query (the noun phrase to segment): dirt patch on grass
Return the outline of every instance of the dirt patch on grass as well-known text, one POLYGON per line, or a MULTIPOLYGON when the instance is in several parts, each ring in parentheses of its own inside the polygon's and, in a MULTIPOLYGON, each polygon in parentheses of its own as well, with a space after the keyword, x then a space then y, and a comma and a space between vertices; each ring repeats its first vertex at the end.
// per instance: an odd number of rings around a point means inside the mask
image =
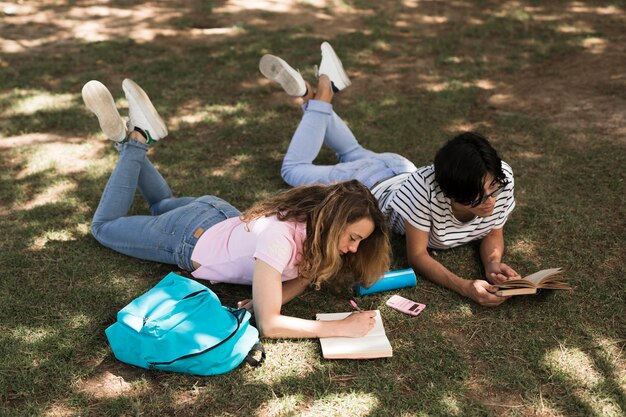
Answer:
POLYGON ((626 60, 626 49, 622 44, 601 53, 585 52, 571 58, 549 62, 502 80, 489 99, 489 103, 501 110, 520 112, 549 118, 558 126, 573 132, 592 127, 605 137, 621 144, 626 144, 626 72, 620 68, 626 60))
POLYGON ((143 372, 141 369, 125 365, 119 362, 113 362, 107 360, 96 365, 95 366, 93 375, 85 378, 78 382, 77 387, 78 391, 92 395, 96 399, 116 398, 123 395, 128 396, 138 392, 138 388, 132 386, 132 382, 141 379, 143 372))
MULTIPOLYGON (((9 57, 20 54, 24 60, 51 55, 62 61, 68 44, 76 50, 87 44, 128 39, 137 44, 151 44, 162 48, 142 60, 148 71, 149 61, 164 54, 183 54, 189 46, 224 44, 228 48, 241 33, 270 33, 277 49, 301 38, 340 40, 354 65, 347 68, 354 85, 342 95, 343 106, 352 101, 397 95, 437 93, 453 88, 477 88, 482 91, 478 117, 453 122, 452 130, 470 129, 498 113, 514 112, 544 119, 571 135, 573 147, 588 145, 590 130, 619 145, 626 145, 626 44, 624 12, 614 7, 588 7, 582 2, 554 2, 553 9, 525 6, 523 2, 419 1, 386 2, 329 0, 217 1, 91 1, 71 2, 45 0, 41 1, 0 2, 3 24, 0 28, 0 68, 9 68, 9 57), (528 44, 518 43, 529 50, 514 60, 511 70, 503 69, 510 58, 507 51, 484 47, 494 37, 501 36, 504 41, 515 43, 500 32, 515 23, 530 33, 528 44), (556 43, 568 31, 579 33, 575 48, 542 54, 532 43, 556 43), (465 31, 459 43, 449 33, 457 29, 456 21, 465 31), (349 46, 353 34, 365 34, 364 38, 355 37, 363 46, 349 46), (551 22, 558 22, 556 34, 545 32, 551 22), (534 62, 532 52, 541 55, 534 62)), ((37 147, 47 152, 39 160, 47 160, 63 174, 81 170, 101 156, 104 143, 80 150, 80 157, 68 157, 67 146, 83 143, 81 138, 51 132, 20 132, 0 140, 0 151, 37 147)), ((94 365, 86 366, 92 376, 77 383, 77 390, 101 399, 137 394, 141 371, 122 364, 94 365)), ((489 368, 469 353, 462 353, 462 360, 473 369, 466 382, 469 397, 485 404, 496 413, 511 410, 530 415, 532 410, 518 410, 518 399, 509 397, 510 391, 490 384, 489 368)), ((474 337, 476 330, 458 329, 457 323, 442 328, 447 340, 471 352, 485 347, 474 337)), ((242 71, 240 89, 256 94, 254 89, 268 86, 254 67, 238 68, 239 62, 225 62, 221 71, 242 71)), ((178 111, 171 128, 197 123, 195 108, 204 104, 204 91, 198 89, 178 111)), ((23 208, 33 207, 62 195, 68 190, 62 181, 57 187, 32 198, 23 208)), ((269 107, 289 102, 277 87, 262 103, 269 107)), ((351 385, 354 376, 330 373, 329 378, 341 387, 351 385)), ((121 73, 132 71, 122 63, 110 65, 116 48, 101 64, 121 73)), ((182 392, 173 401, 185 407, 196 398, 195 392, 182 392)), ((72 412, 60 405, 51 410, 51 415, 66 415, 72 412)), ((87 76, 80 68, 72 68, 71 76, 78 80, 87 76)), ((42 80, 53 87, 63 82, 62 76, 42 80)), ((525 149, 527 159, 536 157, 532 149, 525 149)), ((186 141, 200 135, 200 131, 191 131, 186 141)), ((532 252, 532 246, 521 246, 516 250, 532 252)), ((259 50, 258 55, 268 52, 280 54, 280 50, 259 50)), ((317 51, 312 50, 309 61, 315 62, 317 51)), ((0 118, 10 115, 0 106, 0 118)), ((224 96, 232 96, 232 91, 224 91, 224 96)))
POLYGON ((83 381, 80 387, 80 391, 88 393, 99 399, 102 398, 114 398, 126 394, 132 390, 131 385, 122 377, 114 374, 108 371, 105 371, 93 377, 83 381))
MULTIPOLYGON (((254 1, 226 0, 207 2, 188 0, 176 5, 162 1, 140 2, 103 2, 98 0, 69 4, 53 0, 39 2, 23 1, 16 4, 0 2, 5 24, 0 31, 0 50, 8 54, 37 49, 56 50, 59 45, 75 42, 103 41, 130 38, 137 42, 157 42, 179 51, 192 40, 214 43, 236 35, 246 28, 280 30, 301 27, 301 36, 328 39, 354 32, 370 33, 376 30, 393 30, 398 45, 381 42, 359 53, 359 62, 379 68, 376 78, 358 68, 349 68, 348 72, 354 77, 355 87, 379 89, 382 85, 388 93, 405 90, 408 82, 426 90, 435 91, 447 88, 446 80, 428 73, 436 64, 432 53, 395 56, 392 52, 402 44, 415 44, 418 48, 421 40, 439 38, 445 41, 445 33, 456 20, 479 26, 486 24, 485 11, 470 2, 457 1, 448 3, 408 1, 398 4, 381 5, 375 2, 347 2, 331 0, 316 0, 304 2, 295 0, 254 1), (382 29, 370 26, 374 16, 385 16, 389 25, 382 29)), ((624 143, 626 130, 626 74, 623 68, 626 57, 624 29, 626 15, 619 8, 589 6, 581 2, 543 7, 532 7, 520 2, 497 3, 491 4, 488 10, 493 19, 511 16, 530 30, 537 25, 559 21, 558 31, 577 32, 587 36, 579 42, 584 49, 578 55, 546 59, 538 65, 527 65, 525 69, 503 78, 502 71, 491 80, 472 80, 467 83, 487 91, 488 102, 498 110, 523 112, 551 118, 556 124, 574 131, 591 126, 617 142, 624 143)), ((486 62, 496 63, 504 58, 491 50, 484 50, 486 62)), ((453 52, 460 57, 449 57, 453 61, 476 53, 472 50, 464 51, 458 44, 453 52)))

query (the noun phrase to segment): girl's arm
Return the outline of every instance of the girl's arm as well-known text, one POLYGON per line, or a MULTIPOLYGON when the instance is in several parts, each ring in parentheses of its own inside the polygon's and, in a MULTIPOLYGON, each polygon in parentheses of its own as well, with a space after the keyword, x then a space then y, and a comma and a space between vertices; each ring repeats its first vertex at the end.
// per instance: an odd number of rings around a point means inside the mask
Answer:
MULTIPOLYGON (((265 262, 257 259, 253 277, 253 290, 254 310, 257 324, 263 337, 274 338, 313 338, 338 336, 349 337, 362 337, 374 326, 374 312, 361 312, 353 313, 345 319, 336 321, 326 321, 308 320, 282 315, 281 308, 283 301, 283 285, 280 272, 275 269, 265 262)), ((292 298, 303 291, 290 293, 292 298)))
POLYGON ((306 289, 309 286, 310 282, 304 279, 299 278, 295 278, 284 282, 282 282, 282 305, 284 305, 296 297, 302 294, 306 289))
MULTIPOLYGON (((303 293, 309 285, 309 282, 303 279, 297 278, 282 282, 282 305, 284 305, 296 297, 303 293)), ((245 308, 249 311, 251 311, 253 307, 253 299, 245 299, 237 303, 237 308, 245 308)))

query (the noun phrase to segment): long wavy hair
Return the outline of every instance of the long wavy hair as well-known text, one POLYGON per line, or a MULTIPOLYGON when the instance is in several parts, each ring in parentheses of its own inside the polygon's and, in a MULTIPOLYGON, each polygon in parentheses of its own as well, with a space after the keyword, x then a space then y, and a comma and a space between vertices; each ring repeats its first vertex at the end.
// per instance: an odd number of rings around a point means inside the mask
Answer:
POLYGON ((390 246, 386 219, 369 189, 356 180, 329 185, 299 186, 258 203, 243 213, 241 217, 245 223, 260 217, 276 215, 278 220, 300 222, 306 223, 307 236, 303 244, 303 253, 298 265, 299 277, 307 280, 318 290, 323 283, 335 290, 343 290, 356 283, 369 286, 376 282, 388 270, 390 261, 390 246), (364 218, 372 219, 374 229, 370 236, 360 242, 357 252, 341 255, 339 248, 340 236, 347 226, 364 218))

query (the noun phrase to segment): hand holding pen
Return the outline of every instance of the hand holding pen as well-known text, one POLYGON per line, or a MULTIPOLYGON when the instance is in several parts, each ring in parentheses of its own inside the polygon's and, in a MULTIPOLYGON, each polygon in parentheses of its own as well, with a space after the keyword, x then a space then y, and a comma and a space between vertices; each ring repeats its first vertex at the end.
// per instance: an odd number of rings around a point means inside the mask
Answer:
POLYGON ((350 300, 350 304, 356 311, 351 314, 343 320, 352 322, 351 326, 358 332, 357 337, 363 336, 366 334, 374 327, 375 323, 376 311, 364 311, 358 306, 354 300, 350 300))
POLYGON ((351 299, 350 302, 351 306, 359 312, 363 312, 363 310, 357 305, 355 301, 351 299))

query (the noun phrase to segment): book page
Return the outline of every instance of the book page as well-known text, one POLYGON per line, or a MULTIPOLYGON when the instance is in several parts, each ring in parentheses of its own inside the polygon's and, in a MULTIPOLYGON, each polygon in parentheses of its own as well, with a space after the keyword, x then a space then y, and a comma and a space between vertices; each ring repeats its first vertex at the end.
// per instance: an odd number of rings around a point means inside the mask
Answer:
MULTIPOLYGON (((376 309, 375 324, 368 334, 359 338, 342 337, 320 338, 321 345, 324 358, 331 359, 364 359, 371 358, 388 357, 392 356, 392 347, 385 333, 382 317, 379 310, 376 309)), ((343 319, 353 313, 347 312, 345 313, 321 313, 316 315, 316 319, 326 321, 343 319)))
POLYGON ((553 275, 561 272, 563 268, 553 268, 551 269, 547 269, 536 272, 530 275, 525 277, 524 280, 530 281, 532 283, 536 286, 540 286, 541 283, 548 278, 553 275))
POLYGON ((558 281, 560 272, 562 271, 562 268, 553 268, 551 269, 547 269, 536 272, 521 279, 516 279, 505 281, 499 284, 494 284, 499 288, 546 288, 553 287, 564 288, 561 284, 568 288, 567 285, 558 281), (553 281, 557 281, 553 285, 549 284, 553 281))

